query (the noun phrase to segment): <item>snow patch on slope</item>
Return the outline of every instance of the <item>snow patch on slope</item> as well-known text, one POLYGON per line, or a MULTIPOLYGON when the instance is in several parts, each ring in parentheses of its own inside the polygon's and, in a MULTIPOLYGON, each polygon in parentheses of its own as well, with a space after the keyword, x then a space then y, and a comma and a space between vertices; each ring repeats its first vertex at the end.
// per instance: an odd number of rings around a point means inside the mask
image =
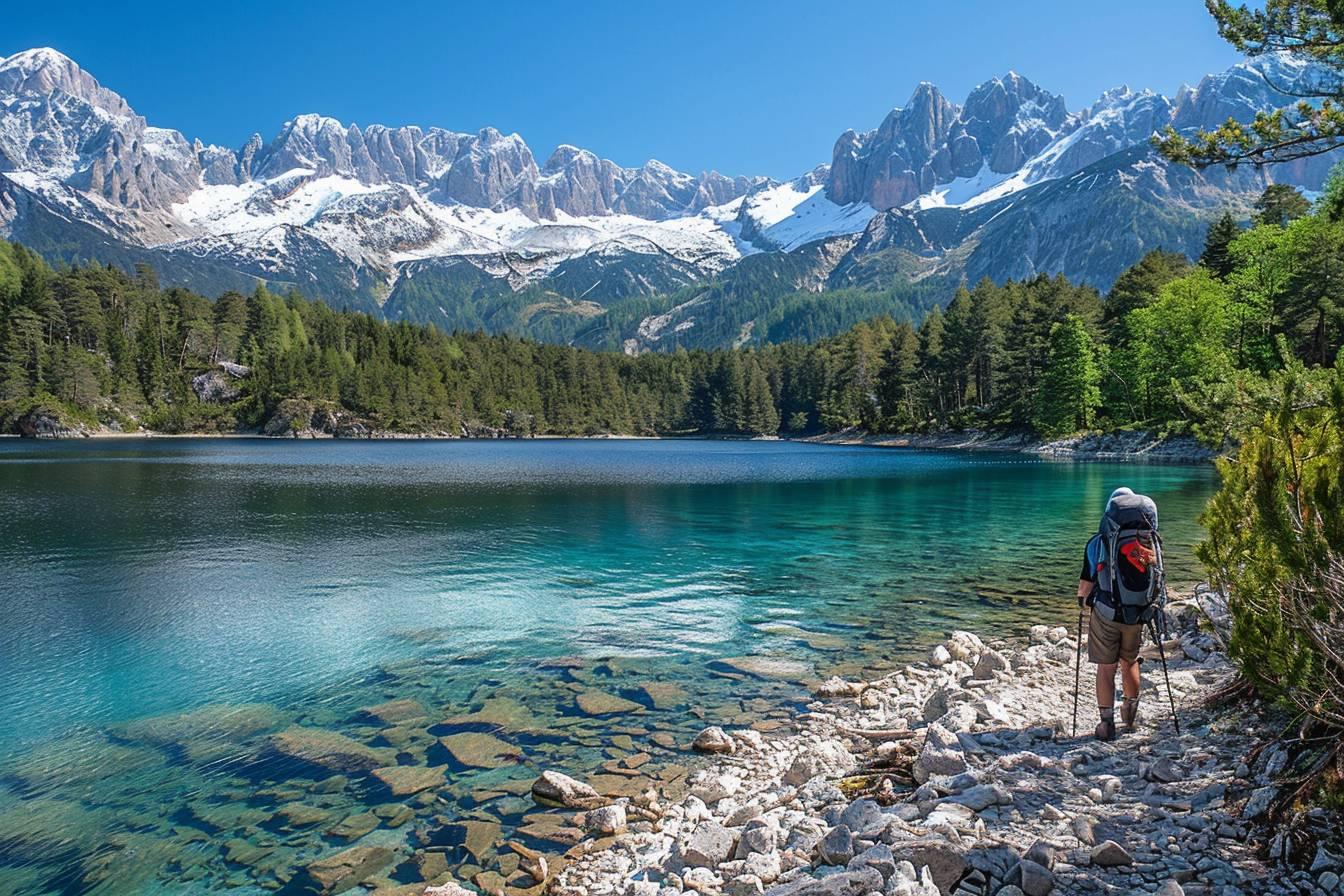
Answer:
POLYGON ((739 215, 752 223, 761 243, 770 248, 790 251, 817 239, 862 231, 877 212, 865 202, 840 205, 827 198, 822 184, 811 184, 801 181, 793 181, 757 191, 742 198, 739 215))
POLYGON ((631 215, 578 217, 559 212, 555 221, 533 220, 518 209, 501 210, 435 202, 405 185, 370 185, 339 175, 316 177, 312 169, 296 168, 271 179, 239 185, 203 185, 172 211, 187 226, 207 236, 190 239, 194 248, 231 244, 284 252, 286 230, 299 227, 350 260, 388 269, 402 262, 443 257, 515 253, 539 262, 535 272, 545 273, 564 260, 586 254, 665 253, 712 270, 723 268, 743 255, 734 236, 723 227, 724 207, 687 217, 655 222, 631 215))

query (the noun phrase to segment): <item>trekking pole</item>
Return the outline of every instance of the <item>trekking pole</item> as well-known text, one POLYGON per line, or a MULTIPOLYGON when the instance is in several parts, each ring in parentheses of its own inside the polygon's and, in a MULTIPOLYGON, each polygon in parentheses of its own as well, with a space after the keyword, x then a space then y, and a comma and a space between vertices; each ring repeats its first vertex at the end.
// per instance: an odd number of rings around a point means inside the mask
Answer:
POLYGON ((1180 724, 1170 683, 1163 642, 1155 620, 1149 625, 1157 644, 1172 715, 1176 735, 1180 737, 1180 724))
POLYGON ((1082 649, 1082 635, 1084 612, 1081 607, 1078 619, 1078 631, 1077 640, 1078 646, 1075 669, 1075 689, 1073 705, 1072 732, 1073 737, 1077 737, 1077 721, 1080 685, 1080 680, 1082 649))

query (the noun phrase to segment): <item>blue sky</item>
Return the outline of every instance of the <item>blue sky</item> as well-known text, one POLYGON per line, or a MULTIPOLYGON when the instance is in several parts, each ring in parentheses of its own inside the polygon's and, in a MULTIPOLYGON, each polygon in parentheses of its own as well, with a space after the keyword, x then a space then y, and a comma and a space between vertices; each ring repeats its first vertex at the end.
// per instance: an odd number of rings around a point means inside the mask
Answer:
POLYGON ((522 134, 541 161, 559 143, 574 143, 629 166, 654 157, 680 169, 791 177, 830 159, 832 144, 845 128, 874 128, 889 109, 904 103, 919 80, 931 80, 956 102, 979 82, 1013 69, 1065 97, 1070 110, 1090 104, 1103 89, 1123 83, 1167 92, 1236 61, 1198 0, 1131 0, 1125 3, 850 0, 846 2, 570 2, 304 3, 72 3, 11 5, 0 38, 0 55, 39 45, 66 52, 155 124, 236 149, 256 130, 268 139, 288 117, 314 111, 357 123, 418 124, 471 132, 488 125, 522 134))

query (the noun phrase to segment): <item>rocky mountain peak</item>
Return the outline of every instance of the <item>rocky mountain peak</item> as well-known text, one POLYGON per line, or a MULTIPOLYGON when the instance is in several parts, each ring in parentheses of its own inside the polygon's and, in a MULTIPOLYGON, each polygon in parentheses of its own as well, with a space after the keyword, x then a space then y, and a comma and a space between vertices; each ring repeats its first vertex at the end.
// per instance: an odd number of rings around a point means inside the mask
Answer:
POLYGON ((461 141, 456 157, 438 182, 437 193, 444 200, 482 208, 516 208, 534 218, 538 216, 536 187, 540 174, 531 151, 518 134, 505 136, 495 128, 487 127, 479 131, 476 137, 461 141))
MULTIPOLYGON (((126 102, 56 51, 34 50, 0 60, 0 235, 63 240, 89 258, 122 261, 130 246, 196 273, 205 259, 231 288, 257 277, 304 283, 320 294, 380 303, 408 257, 428 265, 449 262, 484 282, 503 277, 512 288, 543 280, 562 295, 588 298, 671 290, 716 275, 750 254, 754 265, 782 264, 794 286, 831 282, 830 274, 800 273, 804 247, 824 243, 825 271, 854 255, 834 283, 861 284, 891 279, 889 249, 963 268, 972 279, 1064 270, 1102 286, 1139 253, 1133 216, 1154 208, 1191 218, 1214 203, 1244 202, 1260 181, 1216 181, 1162 164, 1145 143, 1162 126, 1209 127, 1284 103, 1281 87, 1314 76, 1308 67, 1275 57, 1245 62, 1171 98, 1117 87, 1080 112, 1069 113, 1062 98, 1012 71, 976 86, 960 105, 925 81, 871 130, 842 133, 828 163, 791 182, 679 171, 654 159, 630 168, 573 145, 556 146, 541 167, 522 136, 488 127, 473 133, 410 126, 354 125, 320 114, 295 115, 268 140, 255 134, 237 151, 186 139, 177 131, 149 126, 126 102), (1078 240, 1054 240, 1065 223, 1078 240), (699 214, 744 197, 739 206, 699 214), (242 189, 201 192, 218 184, 242 189)), ((1276 169, 1274 177, 1315 188, 1330 157, 1276 169)))
POLYGON ((954 141, 963 136, 975 141, 975 154, 964 147, 952 166, 959 176, 973 176, 968 170, 976 157, 994 173, 1007 173, 1016 170, 1058 136, 1071 122, 1062 96, 1051 94, 1015 72, 1010 72, 1003 77, 991 79, 975 88, 968 97, 951 136, 954 141))
POLYGON ((907 104, 897 112, 888 115, 878 133, 901 137, 906 146, 926 158, 932 155, 946 137, 947 131, 957 114, 957 107, 949 102, 935 86, 928 82, 921 82, 916 88, 907 104))
POLYGON ((1283 53, 1272 53, 1241 62, 1222 72, 1205 76, 1193 89, 1184 89, 1178 94, 1174 122, 1178 129, 1216 126, 1231 118, 1248 121, 1261 109, 1281 106, 1298 100, 1294 93, 1310 91, 1315 86, 1327 86, 1320 83, 1324 77, 1323 70, 1283 53))
POLYGON ((862 135, 847 130, 835 144, 827 193, 839 205, 863 201, 879 209, 897 208, 939 185, 960 177, 975 177, 983 168, 998 173, 1013 172, 1074 124, 1061 96, 1050 94, 1021 75, 1011 72, 978 85, 960 108, 946 99, 934 84, 920 82, 906 105, 891 112, 876 130, 862 135))
POLYGON ((20 52, 0 60, 0 94, 44 98, 59 92, 75 97, 113 116, 122 117, 135 115, 133 110, 121 96, 103 86, 71 59, 58 51, 50 48, 38 48, 20 52))
POLYGON ((559 173, 572 166, 580 164, 588 165, 595 164, 599 161, 597 156, 591 152, 569 144, 561 144, 555 148, 541 169, 543 176, 559 173))
POLYGON ((149 127, 118 94, 106 89, 66 56, 49 49, 34 49, 0 60, 0 117, 0 170, 29 170, 82 191, 94 192, 118 206, 169 210, 201 185, 232 185, 277 179, 301 170, 307 178, 343 177, 368 185, 405 184, 438 202, 501 210, 517 209, 534 218, 553 218, 561 211, 578 216, 623 213, 662 220, 735 198, 759 179, 729 178, 713 173, 693 177, 654 160, 631 170, 573 146, 558 147, 541 171, 523 137, 488 126, 473 135, 433 128, 348 125, 318 112, 293 116, 268 142, 256 134, 238 151, 186 140, 179 132, 149 127))

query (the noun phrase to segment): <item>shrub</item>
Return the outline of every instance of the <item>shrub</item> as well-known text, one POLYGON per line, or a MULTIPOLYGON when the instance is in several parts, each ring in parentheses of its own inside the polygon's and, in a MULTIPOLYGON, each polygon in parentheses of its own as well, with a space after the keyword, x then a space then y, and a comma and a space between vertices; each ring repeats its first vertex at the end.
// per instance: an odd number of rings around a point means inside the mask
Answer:
POLYGON ((1198 551, 1215 584, 1228 595, 1233 624, 1228 650, 1247 681, 1262 694, 1337 732, 1344 731, 1344 360, 1333 368, 1308 370, 1295 362, 1273 379, 1273 397, 1259 422, 1244 432, 1237 456, 1220 462, 1222 485, 1202 516, 1209 535, 1198 551))

